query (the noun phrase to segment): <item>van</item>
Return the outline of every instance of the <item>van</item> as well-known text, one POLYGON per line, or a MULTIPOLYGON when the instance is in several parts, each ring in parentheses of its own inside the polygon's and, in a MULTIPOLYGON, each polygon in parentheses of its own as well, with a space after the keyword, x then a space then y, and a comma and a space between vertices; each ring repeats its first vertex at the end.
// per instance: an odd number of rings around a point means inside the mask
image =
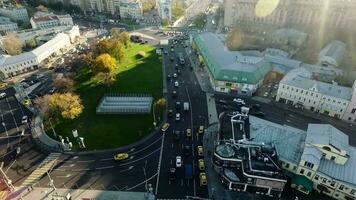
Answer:
POLYGON ((189 103, 188 102, 184 102, 183 106, 184 110, 185 111, 189 111, 189 103))

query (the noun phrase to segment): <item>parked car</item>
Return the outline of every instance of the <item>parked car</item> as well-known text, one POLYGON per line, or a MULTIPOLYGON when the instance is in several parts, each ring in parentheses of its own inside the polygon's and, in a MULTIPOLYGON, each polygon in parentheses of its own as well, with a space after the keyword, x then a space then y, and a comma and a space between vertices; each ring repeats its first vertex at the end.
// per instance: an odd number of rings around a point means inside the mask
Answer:
POLYGON ((161 129, 162 133, 163 132, 167 131, 170 125, 169 123, 165 123, 165 125, 164 123, 161 129))
POLYGON ((175 131, 174 134, 174 138, 177 142, 180 138, 180 134, 181 135, 180 131, 175 131))
POLYGON ((171 118, 173 117, 173 110, 169 109, 171 110, 168 110, 168 117, 171 118))
POLYGON ((199 159, 198 162, 198 166, 199 170, 204 171, 205 169, 205 164, 203 159, 199 159))
POLYGON ((176 156, 176 167, 181 167, 182 165, 182 160, 181 156, 176 156))
POLYGON ((204 126, 200 126, 198 130, 199 135, 200 134, 204 133, 204 126))
POLYGON ((179 82, 177 81, 175 81, 174 86, 177 87, 179 86, 179 82))
POLYGON ((169 180, 172 181, 176 179, 176 169, 174 168, 170 168, 169 171, 169 180))
POLYGON ((27 115, 24 115, 22 118, 22 122, 21 120, 22 124, 24 124, 28 122, 28 118, 27 115))
POLYGON ((176 121, 178 121, 182 118, 180 118, 180 113, 176 113, 176 119, 175 117, 176 121))
POLYGON ((239 105, 245 105, 245 104, 244 100, 243 100, 239 98, 234 98, 233 101, 239 105))
POLYGON ((0 99, 5 98, 6 97, 6 93, 2 92, 1 94, 0 92, 0 99))
POLYGON ((183 151, 185 156, 190 156, 191 152, 191 146, 189 145, 184 145, 183 147, 183 151))
POLYGON ((188 138, 192 137, 192 133, 191 129, 186 129, 186 135, 188 138))
POLYGON ((208 184, 207 183, 206 173, 203 172, 199 174, 200 184, 200 186, 204 186, 208 184))
POLYGON ((197 146, 197 151, 199 156, 203 156, 203 147, 201 146, 197 146))

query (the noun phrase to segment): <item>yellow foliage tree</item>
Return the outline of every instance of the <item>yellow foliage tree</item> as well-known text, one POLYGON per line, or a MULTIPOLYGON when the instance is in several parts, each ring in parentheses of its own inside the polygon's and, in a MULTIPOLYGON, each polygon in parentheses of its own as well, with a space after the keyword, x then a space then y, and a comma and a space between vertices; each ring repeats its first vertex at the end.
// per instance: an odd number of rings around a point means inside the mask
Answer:
POLYGON ((19 40, 16 35, 16 33, 10 32, 12 33, 8 33, 4 38, 2 42, 3 47, 8 54, 11 55, 17 55, 21 53, 22 51, 22 44, 19 40))
POLYGON ((115 70, 116 64, 116 59, 110 56, 109 54, 105 53, 100 55, 95 59, 95 61, 93 65, 93 71, 96 73, 102 72, 107 73, 111 73, 115 70))

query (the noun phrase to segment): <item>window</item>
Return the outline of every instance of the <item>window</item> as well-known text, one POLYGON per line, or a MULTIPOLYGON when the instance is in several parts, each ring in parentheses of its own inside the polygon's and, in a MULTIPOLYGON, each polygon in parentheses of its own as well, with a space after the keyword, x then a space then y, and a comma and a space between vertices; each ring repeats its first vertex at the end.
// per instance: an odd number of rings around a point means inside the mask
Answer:
POLYGON ((330 185, 333 187, 335 186, 335 181, 332 181, 330 185))
POLYGON ((296 88, 296 92, 299 92, 298 88, 297 90, 296 88))
POLYGON ((302 169, 300 170, 300 174, 304 174, 304 171, 306 170, 302 169))
POLYGON ((355 189, 352 189, 350 192, 350 194, 354 195, 356 191, 355 189))
POLYGON ((354 114, 356 112, 356 108, 352 109, 351 113, 354 114))
POLYGON ((325 178, 323 178, 322 182, 325 183, 326 183, 327 179, 325 178))
POLYGON ((340 185, 339 190, 343 190, 344 189, 344 185, 340 185))
POLYGON ((303 94, 303 90, 301 90, 301 94, 303 94))
POLYGON ((308 172, 307 175, 309 178, 311 176, 311 172, 308 172))
POLYGON ((337 158, 335 156, 331 156, 331 160, 333 161, 337 158))
POLYGON ((289 168, 290 164, 289 166, 289 163, 286 163, 285 167, 288 168, 289 168))
POLYGON ((315 180, 319 180, 319 175, 315 175, 314 178, 315 180))

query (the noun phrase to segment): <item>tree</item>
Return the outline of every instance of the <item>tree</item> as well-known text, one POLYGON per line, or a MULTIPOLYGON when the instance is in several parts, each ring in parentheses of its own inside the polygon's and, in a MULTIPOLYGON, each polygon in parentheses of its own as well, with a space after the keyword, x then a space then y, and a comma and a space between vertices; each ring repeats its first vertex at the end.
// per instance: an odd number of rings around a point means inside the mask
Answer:
POLYGON ((163 19, 162 22, 162 26, 165 27, 169 26, 169 20, 167 19, 163 19))
POLYGON ((109 87, 113 84, 116 79, 114 75, 115 74, 109 73, 99 72, 95 77, 96 83, 103 84, 109 87))
POLYGON ((147 0, 144 2, 142 2, 142 8, 144 13, 148 12, 154 9, 156 5, 156 1, 154 0, 147 0))
POLYGON ((110 52, 110 55, 116 59, 117 61, 121 62, 125 55, 125 50, 123 45, 120 41, 116 41, 115 43, 114 41, 112 48, 110 52))
POLYGON ((73 92, 74 90, 74 81, 72 79, 68 78, 58 75, 55 78, 54 76, 53 83, 55 87, 56 87, 59 92, 64 93, 69 92, 73 92))
POLYGON ((119 39, 121 43, 125 45, 126 49, 128 47, 130 40, 129 33, 127 32, 121 32, 119 35, 119 39))
POLYGON ((157 100, 156 105, 161 108, 165 108, 167 103, 167 100, 165 98, 161 98, 157 100))
POLYGON ((73 93, 64 93, 62 94, 57 93, 50 95, 46 95, 35 100, 35 104, 39 109, 41 113, 46 117, 44 118, 56 118, 61 117, 65 119, 74 119, 79 116, 82 112, 84 107, 83 106, 81 102, 81 100, 79 96, 73 93))
POLYGON ((30 49, 35 49, 33 48, 37 47, 37 43, 35 39, 30 39, 25 41, 26 47, 30 49))
POLYGON ((112 73, 115 69, 116 65, 116 59, 110 56, 109 54, 105 53, 100 55, 95 59, 93 67, 93 70, 96 74, 100 72, 108 73, 112 73))
POLYGON ((181 2, 175 1, 174 3, 173 1, 172 10, 172 18, 174 21, 179 19, 180 17, 184 15, 184 10, 183 6, 181 2))
POLYGON ((40 5, 36 7, 37 10, 43 12, 48 12, 48 8, 47 7, 43 5, 40 5))
POLYGON ((16 36, 16 33, 13 33, 13 32, 6 35, 3 40, 3 47, 7 54, 12 55, 17 55, 21 53, 22 51, 22 44, 18 39, 16 36))
POLYGON ((240 48, 243 45, 242 40, 243 35, 242 31, 237 28, 234 28, 228 35, 226 40, 226 44, 230 50, 236 50, 240 48))
POLYGON ((111 33, 112 38, 117 39, 118 39, 121 33, 121 29, 116 27, 112 28, 110 31, 110 35, 111 33))
POLYGON ((95 48, 96 55, 98 55, 106 53, 110 53, 112 49, 114 44, 112 40, 108 39, 102 39, 104 40, 100 40, 97 44, 95 48))

